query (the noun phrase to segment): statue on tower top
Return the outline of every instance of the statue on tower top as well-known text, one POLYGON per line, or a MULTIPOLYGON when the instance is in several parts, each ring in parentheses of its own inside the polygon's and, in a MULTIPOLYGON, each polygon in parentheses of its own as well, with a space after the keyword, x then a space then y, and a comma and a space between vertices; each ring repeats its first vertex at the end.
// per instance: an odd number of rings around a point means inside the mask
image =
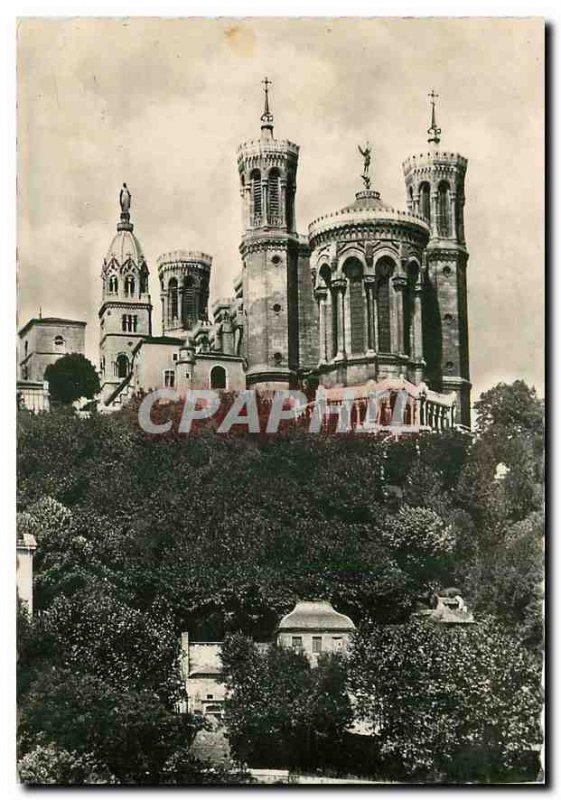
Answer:
POLYGON ((371 186, 371 180, 369 172, 370 171, 371 155, 372 150, 369 142, 367 141, 363 149, 359 144, 358 149, 364 160, 363 171, 361 176, 366 190, 370 190, 371 186))
POLYGON ((131 195, 129 191, 125 182, 120 192, 120 196, 119 197, 121 209, 122 214, 129 214, 130 210, 131 199, 131 195))
POLYGON ((265 129, 272 131, 273 127, 273 115, 270 110, 269 103, 269 87, 273 84, 266 76, 262 82, 264 89, 264 110, 261 116, 261 126, 262 130, 265 129))
POLYGON ((429 135, 428 142, 430 143, 439 144, 440 140, 441 129, 437 127, 436 121, 435 104, 435 100, 440 96, 435 93, 432 88, 428 95, 430 99, 431 103, 431 125, 427 131, 429 135))

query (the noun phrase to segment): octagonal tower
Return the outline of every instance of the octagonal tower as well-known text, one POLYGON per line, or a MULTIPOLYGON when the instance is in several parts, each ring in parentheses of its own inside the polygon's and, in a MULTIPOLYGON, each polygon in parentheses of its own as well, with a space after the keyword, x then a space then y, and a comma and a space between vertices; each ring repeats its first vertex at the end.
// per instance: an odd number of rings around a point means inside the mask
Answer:
POLYGON ((307 247, 295 231, 295 197, 299 147, 290 141, 275 139, 273 131, 273 118, 269 104, 270 80, 263 81, 265 90, 264 109, 261 119, 261 135, 259 139, 246 141, 239 146, 237 158, 242 202, 242 224, 243 230, 240 252, 243 260, 244 354, 247 366, 246 377, 248 386, 264 388, 287 387, 295 382, 300 360, 299 347, 299 301, 305 302, 305 291, 311 298, 312 286, 300 285, 300 276, 308 271, 300 268, 299 262, 307 260, 307 247))
POLYGON ((208 321, 209 284, 213 257, 201 252, 178 250, 158 256, 158 270, 162 308, 162 335, 179 335, 191 331, 199 321, 208 321))
POLYGON ((461 423, 470 427, 470 389, 466 273, 468 257, 464 230, 465 178, 468 160, 459 154, 440 150, 441 129, 437 127, 434 102, 437 95, 430 92, 432 110, 431 125, 428 130, 429 151, 406 158, 403 164, 409 211, 422 216, 430 226, 430 238, 426 252, 426 277, 423 334, 427 381, 435 391, 454 392, 457 396, 461 423))

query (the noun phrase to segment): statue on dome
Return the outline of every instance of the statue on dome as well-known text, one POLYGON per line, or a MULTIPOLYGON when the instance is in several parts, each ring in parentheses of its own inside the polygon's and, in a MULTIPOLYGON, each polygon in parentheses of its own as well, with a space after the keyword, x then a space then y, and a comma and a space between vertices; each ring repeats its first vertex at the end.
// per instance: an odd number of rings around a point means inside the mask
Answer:
POLYGON ((127 187, 127 183, 123 183, 123 186, 120 192, 120 197, 119 197, 121 208, 121 212, 124 214, 129 214, 131 201, 131 195, 127 187))
POLYGON ((371 185, 371 180, 369 172, 370 168, 371 158, 371 147, 369 142, 367 141, 363 149, 359 144, 358 149, 364 160, 363 172, 361 176, 366 190, 369 190, 371 185))

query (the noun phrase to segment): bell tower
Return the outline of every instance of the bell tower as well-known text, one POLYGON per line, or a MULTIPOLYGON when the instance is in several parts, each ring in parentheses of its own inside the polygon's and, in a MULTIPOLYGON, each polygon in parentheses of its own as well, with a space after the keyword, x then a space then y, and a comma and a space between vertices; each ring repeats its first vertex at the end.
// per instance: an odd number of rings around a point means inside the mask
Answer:
POLYGON ((269 94, 271 83, 267 77, 264 82, 264 108, 261 118, 261 138, 243 142, 238 150, 237 158, 242 204, 242 236, 240 251, 243 260, 244 350, 247 385, 263 388, 279 388, 294 385, 299 364, 299 272, 302 266, 299 262, 307 259, 307 250, 295 230, 295 197, 299 147, 290 141, 275 139, 269 94))
POLYGON ((426 376, 429 386, 436 391, 456 392, 459 411, 459 419, 463 425, 470 427, 470 389, 467 307, 467 264, 468 258, 464 230, 465 177, 468 163, 466 157, 440 149, 441 129, 437 126, 435 104, 437 96, 432 90, 429 94, 431 106, 431 122, 428 132, 428 151, 405 159, 403 166, 409 211, 423 216, 430 226, 430 239, 425 253, 426 279, 423 291, 423 352, 427 363, 426 376))
POLYGON ((101 396, 104 403, 132 372, 132 353, 139 340, 151 335, 151 316, 152 308, 148 285, 149 272, 140 244, 133 232, 134 227, 130 220, 131 195, 125 183, 120 193, 121 214, 117 229, 103 263, 102 274, 102 299, 99 311, 100 327, 100 350, 101 396))

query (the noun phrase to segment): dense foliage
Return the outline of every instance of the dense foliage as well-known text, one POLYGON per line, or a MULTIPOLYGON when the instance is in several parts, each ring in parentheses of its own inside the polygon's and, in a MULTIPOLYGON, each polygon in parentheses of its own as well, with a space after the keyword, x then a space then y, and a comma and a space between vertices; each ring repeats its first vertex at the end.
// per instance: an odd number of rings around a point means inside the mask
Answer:
POLYGON ((349 659, 349 688, 354 699, 357 718, 370 725, 380 743, 380 758, 390 765, 394 775, 416 779, 472 781, 506 779, 513 774, 522 780, 536 776, 537 759, 531 748, 540 741, 539 717, 542 704, 539 661, 501 628, 484 620, 475 625, 446 626, 415 619, 404 625, 366 626, 355 639, 349 659))
MULTIPOLYGON (((35 623, 22 625, 19 684, 22 713, 21 755, 40 770, 48 748, 55 747, 60 770, 68 770, 69 754, 77 753, 76 774, 109 775, 121 782, 132 778, 106 757, 106 750, 52 731, 46 742, 34 709, 56 697, 56 678, 69 672, 87 681, 95 679, 100 700, 117 689, 139 710, 141 693, 151 692, 158 707, 150 718, 166 742, 156 766, 136 763, 139 770, 163 777, 170 764, 187 774, 165 716, 181 698, 176 669, 178 635, 186 629, 194 639, 215 640, 236 631, 258 639, 269 637, 278 619, 301 598, 324 598, 357 623, 405 623, 420 599, 428 599, 436 587, 458 585, 478 619, 486 614, 501 623, 520 648, 527 648, 537 660, 542 637, 541 592, 543 549, 543 408, 533 392, 518 383, 482 394, 476 437, 453 431, 396 441, 356 435, 308 435, 298 426, 287 426, 279 435, 216 434, 215 425, 202 425, 191 435, 178 434, 176 425, 164 436, 149 436, 139 427, 134 406, 109 416, 77 417, 64 406, 44 415, 18 414, 18 525, 36 536, 35 623)), ((166 413, 178 416, 182 409, 171 406, 166 413)), ((190 731, 194 722, 184 717, 190 731)))
POLYGON ((337 763, 346 729, 352 721, 352 712, 346 689, 346 676, 343 663, 337 656, 322 655, 316 668, 312 668, 307 658, 303 653, 274 646, 261 652, 251 640, 239 633, 225 638, 222 655, 226 685, 230 691, 225 707, 228 734, 233 753, 238 760, 259 767, 274 767, 282 764, 294 769, 307 769, 332 766, 337 763))
POLYGON ((84 355, 77 353, 72 353, 63 356, 52 364, 48 365, 45 371, 45 379, 49 384, 50 400, 64 404, 69 404, 81 398, 92 399, 100 392, 100 383, 98 374, 92 363, 84 355))

